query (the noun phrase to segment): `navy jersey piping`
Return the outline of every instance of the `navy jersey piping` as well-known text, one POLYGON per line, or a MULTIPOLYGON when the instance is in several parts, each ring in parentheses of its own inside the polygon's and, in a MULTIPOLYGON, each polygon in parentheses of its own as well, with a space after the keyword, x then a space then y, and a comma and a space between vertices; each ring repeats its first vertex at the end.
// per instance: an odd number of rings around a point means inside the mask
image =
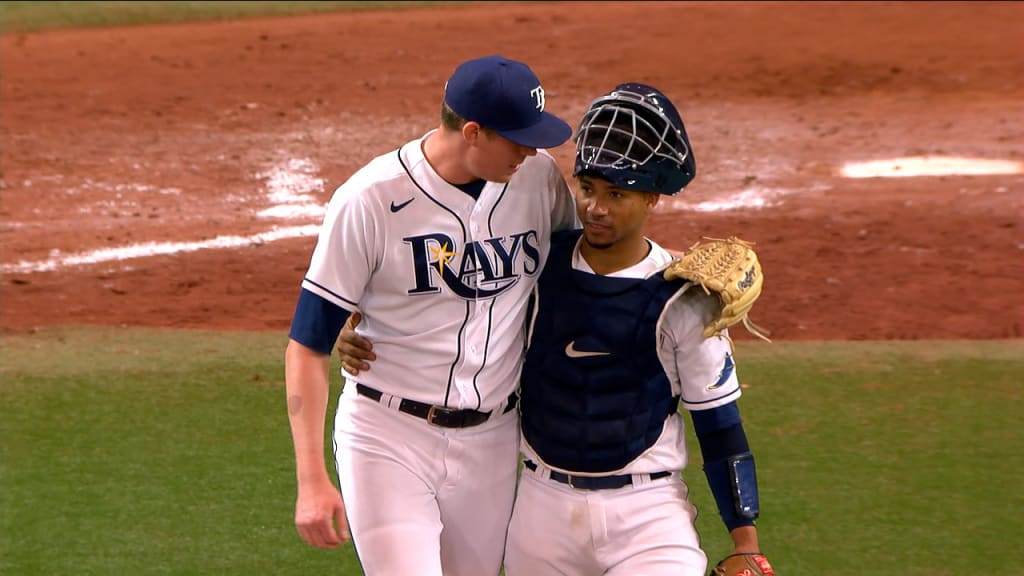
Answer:
POLYGON ((413 183, 427 198, 452 215, 460 225, 462 233, 462 239, 463 243, 466 243, 466 228, 459 215, 434 197, 428 192, 417 182, 409 169, 401 158, 401 149, 398 152, 398 160, 403 169, 413 183))
MULTIPOLYGON (((444 406, 448 406, 454 375, 454 371, 460 360, 463 352, 462 345, 462 336, 469 320, 471 302, 466 300, 466 314, 458 332, 456 356, 450 365, 448 381, 446 387, 444 406)), ((455 212, 428 193, 416 180, 402 158, 400 148, 396 153, 397 159, 411 181, 426 197, 453 216, 459 224, 462 232, 462 239, 464 246, 466 243, 466 228, 460 217, 455 212)))
MULTIPOLYGON (((481 408, 482 400, 478 385, 478 378, 486 366, 488 357, 490 340, 493 326, 493 313, 494 299, 491 299, 488 304, 487 325, 487 331, 484 346, 484 354, 480 368, 474 375, 473 380, 473 385, 477 398, 477 409, 481 408)), ((510 183, 506 182, 499 196, 492 207, 488 217, 488 235, 493 237, 493 219, 498 206, 504 197, 510 183)))
POLYGON ((487 361, 489 349, 489 344, 493 321, 493 313, 494 299, 491 299, 488 304, 488 312, 487 316, 488 320, 487 329, 485 340, 483 357, 481 365, 473 377, 473 386, 477 399, 477 409, 481 408, 482 400, 477 383, 478 377, 487 365, 487 361))
POLYGON ((718 401, 735 393, 735 389, 726 394, 711 399, 700 401, 695 402, 693 401, 689 401, 684 398, 681 399, 685 404, 694 405, 700 405, 718 401))
POLYGON ((358 304, 348 299, 343 297, 335 292, 327 288, 321 284, 314 281, 305 276, 304 281, 309 283, 328 293, 342 301, 349 304, 354 308, 358 308, 358 304))
POLYGON ((498 206, 502 200, 508 188, 509 184, 510 183, 506 182, 499 196, 492 207, 490 212, 488 216, 488 234, 493 236, 493 228, 492 221, 498 206))
POLYGON ((444 406, 447 407, 450 399, 450 394, 454 376, 454 371, 457 364, 462 355, 463 350, 462 345, 462 337, 468 322, 471 311, 472 302, 467 300, 465 303, 465 312, 464 319, 460 327, 457 337, 457 352, 455 361, 450 365, 448 381, 445 395, 444 406))

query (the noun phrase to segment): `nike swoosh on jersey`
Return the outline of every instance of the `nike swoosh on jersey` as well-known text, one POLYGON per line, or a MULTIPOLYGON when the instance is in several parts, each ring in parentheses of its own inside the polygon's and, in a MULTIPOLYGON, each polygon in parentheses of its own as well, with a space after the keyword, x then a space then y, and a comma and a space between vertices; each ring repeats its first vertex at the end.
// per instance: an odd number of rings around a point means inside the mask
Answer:
POLYGON ((571 358, 578 358, 600 356, 610 355, 610 352, 582 351, 575 349, 575 341, 571 341, 565 348, 565 354, 571 358))
POLYGON ((406 201, 396 205, 394 201, 391 202, 390 209, 391 212, 394 213, 398 212, 412 202, 416 198, 411 198, 406 201))

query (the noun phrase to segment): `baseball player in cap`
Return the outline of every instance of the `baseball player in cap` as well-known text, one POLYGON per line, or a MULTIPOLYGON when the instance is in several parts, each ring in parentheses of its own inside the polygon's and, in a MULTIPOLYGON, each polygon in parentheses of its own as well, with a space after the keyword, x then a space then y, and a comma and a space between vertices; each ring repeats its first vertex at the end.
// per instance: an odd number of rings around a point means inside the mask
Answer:
POLYGON ((526 64, 495 55, 462 62, 446 82, 439 128, 367 163, 333 194, 297 302, 285 356, 287 406, 295 451, 297 478, 295 524, 302 538, 313 546, 332 548, 352 538, 366 575, 479 576, 499 574, 514 496, 519 444, 516 394, 522 363, 526 303, 546 261, 552 232, 578 227, 571 193, 553 158, 543 150, 567 142, 573 129, 546 110, 542 83, 526 64), (333 438, 340 491, 331 483, 323 455, 330 356, 341 328, 352 313, 359 314, 359 333, 374 342, 382 356, 371 373, 348 375, 335 415, 333 438))
POLYGON ((521 420, 524 468, 509 530, 505 567, 507 576, 546 574, 703 576, 708 565, 694 526, 696 515, 680 473, 688 462, 680 404, 689 411, 705 461, 704 470, 736 552, 770 575, 771 569, 760 550, 754 521, 758 515, 758 495, 753 460, 736 403, 741 393, 727 330, 706 338, 703 330, 720 308, 716 296, 683 279, 667 280, 664 273, 674 256, 642 234, 644 224, 662 195, 678 194, 696 175, 695 160, 683 122, 672 102, 662 92, 640 83, 626 83, 595 100, 584 115, 576 135, 576 206, 584 229, 557 234, 536 291, 521 384, 521 420))
MULTIPOLYGON (((555 233, 546 267, 536 287, 528 319, 528 345, 522 374, 520 407, 524 466, 507 541, 505 568, 507 576, 532 576, 541 574, 702 576, 708 564, 695 529, 696 512, 680 475, 688 461, 680 402, 690 413, 705 462, 704 470, 721 516, 733 540, 735 553, 715 567, 715 576, 774 574, 760 549, 755 524, 759 508, 754 462, 736 403, 741 394, 727 329, 706 338, 705 330, 720 309, 720 301, 694 283, 664 274, 676 255, 643 236, 643 226, 662 195, 678 194, 696 175, 695 160, 683 122, 672 102, 654 87, 628 82, 594 101, 582 119, 576 138, 576 207, 584 228, 555 233)), ((342 362, 353 372, 368 371, 371 345, 347 328, 341 337, 342 362)))

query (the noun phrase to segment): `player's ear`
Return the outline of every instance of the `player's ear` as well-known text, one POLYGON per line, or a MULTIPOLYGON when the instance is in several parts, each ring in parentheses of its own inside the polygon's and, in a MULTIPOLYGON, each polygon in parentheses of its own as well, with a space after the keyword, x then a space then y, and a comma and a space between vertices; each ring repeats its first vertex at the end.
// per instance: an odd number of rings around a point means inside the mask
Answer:
POLYGON ((472 145, 475 145, 479 139, 482 128, 477 122, 471 121, 467 121, 463 126, 462 133, 465 140, 472 145))
POLYGON ((661 198, 661 194, 655 193, 646 193, 647 198, 646 200, 648 209, 651 210, 658 204, 661 198))

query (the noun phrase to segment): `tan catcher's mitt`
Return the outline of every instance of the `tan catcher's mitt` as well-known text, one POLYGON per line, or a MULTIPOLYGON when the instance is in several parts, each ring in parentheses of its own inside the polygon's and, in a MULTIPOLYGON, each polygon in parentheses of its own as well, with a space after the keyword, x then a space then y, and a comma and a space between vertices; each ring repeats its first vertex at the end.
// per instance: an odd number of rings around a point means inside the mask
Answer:
POLYGON ((752 323, 747 316, 754 303, 760 295, 763 282, 762 270, 756 254, 752 248, 753 244, 734 237, 726 239, 703 238, 707 242, 699 242, 687 249, 680 259, 669 265, 664 272, 664 278, 668 280, 682 278, 698 284, 708 293, 716 292, 721 304, 721 310, 704 329, 704 337, 708 338, 737 323, 741 322, 754 335, 768 342, 767 331, 752 323))
POLYGON ((727 557, 717 564, 708 576, 774 576, 775 572, 764 555, 751 553, 733 554, 727 557))

